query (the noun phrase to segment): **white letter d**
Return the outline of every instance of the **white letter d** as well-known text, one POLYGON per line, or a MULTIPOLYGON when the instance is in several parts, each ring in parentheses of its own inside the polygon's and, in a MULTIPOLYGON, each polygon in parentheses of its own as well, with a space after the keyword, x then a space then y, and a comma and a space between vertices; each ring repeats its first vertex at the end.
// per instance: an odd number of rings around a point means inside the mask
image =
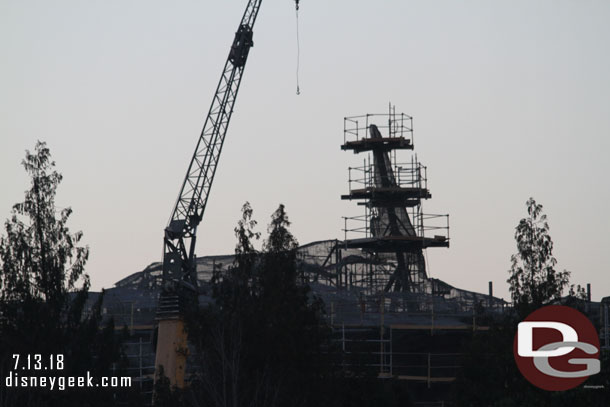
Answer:
POLYGON ((563 342, 578 342, 578 334, 572 327, 566 324, 558 322, 542 321, 526 321, 518 324, 518 354, 522 357, 555 357, 565 355, 575 349, 571 346, 560 347, 554 350, 548 351, 535 351, 532 349, 533 345, 533 328, 547 328, 554 329, 562 333, 563 342))

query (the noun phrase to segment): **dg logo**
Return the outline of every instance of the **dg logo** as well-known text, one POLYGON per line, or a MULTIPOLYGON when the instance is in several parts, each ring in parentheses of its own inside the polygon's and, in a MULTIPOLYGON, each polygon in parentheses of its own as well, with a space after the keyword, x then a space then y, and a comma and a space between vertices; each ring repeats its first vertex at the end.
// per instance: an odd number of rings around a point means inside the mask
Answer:
POLYGON ((554 391, 561 391, 571 389, 580 385, 590 376, 600 372, 599 349, 599 339, 595 328, 585 315, 570 307, 553 305, 540 308, 529 315, 523 322, 519 323, 513 346, 514 357, 520 371, 526 379, 534 385, 545 390, 554 391))

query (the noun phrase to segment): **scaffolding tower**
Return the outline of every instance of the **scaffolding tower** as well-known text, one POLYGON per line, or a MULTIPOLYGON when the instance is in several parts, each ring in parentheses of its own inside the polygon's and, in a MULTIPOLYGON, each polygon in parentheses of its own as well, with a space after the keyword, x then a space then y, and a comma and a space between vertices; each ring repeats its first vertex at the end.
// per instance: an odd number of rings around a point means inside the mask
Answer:
POLYGON ((424 250, 430 247, 449 247, 449 224, 448 215, 437 215, 423 214, 422 201, 432 198, 427 183, 427 170, 412 152, 410 158, 406 160, 397 153, 414 149, 412 118, 404 113, 396 114, 395 108, 390 105, 389 112, 385 114, 369 114, 344 118, 344 142, 341 148, 354 154, 367 153, 362 165, 349 168, 349 193, 340 197, 345 200, 357 200, 359 205, 364 206, 364 215, 344 218, 345 239, 343 243, 346 249, 360 249, 369 257, 368 268, 356 281, 376 290, 417 293, 428 292, 426 265, 424 250))

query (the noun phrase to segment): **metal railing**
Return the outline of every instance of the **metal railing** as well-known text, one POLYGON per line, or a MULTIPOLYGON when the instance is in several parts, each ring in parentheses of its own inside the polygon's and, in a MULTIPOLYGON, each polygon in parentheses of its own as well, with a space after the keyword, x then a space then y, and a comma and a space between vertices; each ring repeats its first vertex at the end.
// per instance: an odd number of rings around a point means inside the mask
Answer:
MULTIPOLYGON (((410 162, 393 163, 389 177, 388 183, 393 184, 397 187, 404 188, 410 188, 427 189, 427 167, 414 160, 410 162)), ((348 179, 350 194, 352 190, 370 188, 378 186, 383 180, 376 180, 375 168, 374 164, 366 160, 362 166, 348 168, 348 179)))
POLYGON ((397 114, 392 106, 389 113, 381 114, 368 114, 348 117, 344 118, 344 143, 351 141, 358 141, 363 139, 369 137, 369 129, 370 125, 375 124, 384 136, 394 138, 401 137, 406 139, 413 143, 413 118, 403 113, 397 114))
MULTIPOLYGON (((417 236, 423 240, 424 238, 441 239, 448 242, 450 238, 449 229, 449 214, 429 214, 419 213, 417 210, 407 211, 413 227, 417 232, 417 236)), ((344 227, 342 230, 344 233, 344 239, 348 240, 349 235, 355 234, 355 238, 363 238, 381 237, 372 235, 371 226, 372 211, 367 208, 365 214, 356 216, 347 217, 343 217, 344 221, 344 227)))

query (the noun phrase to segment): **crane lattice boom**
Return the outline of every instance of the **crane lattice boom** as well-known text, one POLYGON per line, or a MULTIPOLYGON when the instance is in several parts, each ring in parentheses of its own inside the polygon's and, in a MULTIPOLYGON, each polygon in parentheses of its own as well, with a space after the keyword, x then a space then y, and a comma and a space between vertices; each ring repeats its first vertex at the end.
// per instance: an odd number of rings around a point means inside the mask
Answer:
POLYGON ((181 189, 164 236, 163 280, 166 290, 174 291, 178 285, 196 290, 197 282, 195 266, 195 248, 197 227, 201 221, 206 207, 214 177, 233 110, 250 49, 253 45, 253 28, 262 0, 250 0, 238 28, 213 99, 212 103, 181 189))

